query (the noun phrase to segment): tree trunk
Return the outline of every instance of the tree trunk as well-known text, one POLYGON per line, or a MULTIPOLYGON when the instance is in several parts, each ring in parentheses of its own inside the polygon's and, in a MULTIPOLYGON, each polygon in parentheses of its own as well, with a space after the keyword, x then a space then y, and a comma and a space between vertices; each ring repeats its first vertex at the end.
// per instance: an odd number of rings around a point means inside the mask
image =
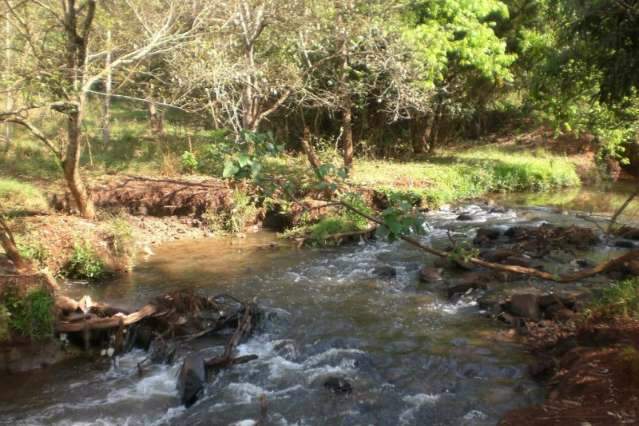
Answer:
POLYGON ((23 259, 19 252, 12 234, 3 218, 0 215, 0 244, 4 250, 8 258, 14 265, 17 271, 21 272, 30 269, 30 264, 23 259))
MULTIPOLYGON (((11 36, 12 32, 11 23, 8 17, 8 11, 5 20, 5 64, 4 69, 6 86, 5 100, 5 104, 4 106, 6 111, 11 111, 12 105, 12 96, 10 80, 11 80, 11 63, 12 59, 11 42, 11 36)), ((11 123, 5 121, 4 128, 4 134, 5 144, 3 147, 3 151, 7 151, 9 147, 11 139, 11 123)))
POLYGON ((154 136, 161 136, 164 134, 163 119, 163 112, 158 111, 156 103, 152 100, 148 103, 149 115, 149 122, 151 131, 154 136))
POLYGON ((320 177, 320 168, 321 164, 311 144, 310 139, 310 132, 308 126, 304 123, 303 135, 301 141, 302 146, 310 164, 317 175, 320 177))
POLYGON ((62 162, 65 179, 71 192, 81 216, 88 219, 93 219, 95 216, 95 208, 82 179, 79 168, 80 164, 81 144, 80 140, 81 134, 81 114, 84 102, 80 102, 78 110, 68 114, 67 132, 68 140, 66 155, 62 162))
POLYGON ((343 114, 343 154, 344 166, 348 175, 352 174, 353 164, 353 141, 352 118, 352 110, 350 93, 345 98, 345 102, 343 114))
POLYGON ((107 30, 107 48, 106 61, 105 65, 109 70, 106 77, 105 86, 105 97, 103 107, 103 142, 105 146, 110 144, 110 132, 111 110, 112 77, 112 72, 110 71, 111 57, 112 54, 111 49, 111 31, 107 30))
POLYGON ((441 104, 438 104, 436 110, 435 115, 430 126, 428 146, 428 152, 433 153, 437 146, 439 133, 443 111, 443 108, 441 104))

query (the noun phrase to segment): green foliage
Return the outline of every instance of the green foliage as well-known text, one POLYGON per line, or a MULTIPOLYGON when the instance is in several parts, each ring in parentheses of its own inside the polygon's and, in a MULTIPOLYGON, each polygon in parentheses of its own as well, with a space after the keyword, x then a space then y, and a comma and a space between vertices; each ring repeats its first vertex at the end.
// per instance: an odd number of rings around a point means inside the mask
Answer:
POLYGON ((262 170, 264 157, 274 156, 283 151, 283 147, 277 145, 274 140, 272 133, 262 133, 243 131, 241 135, 240 151, 229 156, 224 163, 224 169, 221 175, 225 178, 241 179, 248 178, 256 179, 262 170))
POLYGON ((326 244, 326 239, 331 235, 359 230, 356 225, 348 219, 341 216, 335 217, 327 217, 322 219, 318 222, 310 227, 309 237, 314 242, 322 245, 326 244))
POLYGON ((115 216, 109 219, 108 219, 106 224, 112 247, 113 253, 119 257, 131 259, 134 254, 135 242, 133 229, 129 223, 124 217, 119 216, 115 216))
POLYGON ((424 233, 426 229, 425 222, 422 216, 416 213, 411 205, 402 201, 396 206, 385 209, 382 213, 382 218, 384 225, 379 227, 377 231, 377 235, 392 241, 404 235, 415 233, 419 234, 424 233))
POLYGON ((44 211, 48 210, 48 203, 43 193, 33 185, 12 179, 0 178, 0 211, 8 214, 15 213, 21 210, 27 210, 44 211))
POLYGON ((628 317, 639 317, 639 278, 632 278, 612 284, 603 290, 600 295, 596 298, 591 307, 592 311, 607 317, 621 316, 628 317))
POLYGON ((257 212, 256 201, 247 193, 241 190, 234 190, 232 196, 233 205, 229 211, 207 212, 203 217, 212 232, 237 234, 243 232, 248 224, 256 218, 257 212))
POLYGON ((182 169, 186 173, 193 173, 198 167, 198 162, 196 157, 194 153, 190 151, 184 151, 181 157, 180 156, 182 169))
POLYGON ((480 252, 477 248, 466 242, 456 244, 450 252, 449 256, 449 260, 456 263, 467 263, 471 258, 478 257, 480 252))
POLYGON ((10 314, 6 306, 2 303, 0 303, 0 343, 7 341, 10 337, 10 325, 9 327, 10 319, 10 314))
POLYGON ((71 257, 64 269, 64 274, 69 277, 75 279, 88 279, 93 280, 101 278, 105 275, 105 267, 101 259, 92 247, 87 243, 76 243, 73 248, 73 252, 71 257))
MULTIPOLYGON (((54 299, 50 293, 43 289, 30 291, 24 298, 12 292, 4 294, 4 299, 0 305, 0 315, 3 310, 8 316, 8 327, 11 332, 17 335, 30 338, 33 340, 42 340, 52 336, 53 332, 54 299)), ((1 328, 2 318, 0 318, 0 326, 1 328)))
POLYGON ((17 241, 17 245, 20 255, 24 258, 29 260, 33 262, 38 266, 43 267, 49 255, 47 248, 39 241, 24 241, 16 237, 17 241))

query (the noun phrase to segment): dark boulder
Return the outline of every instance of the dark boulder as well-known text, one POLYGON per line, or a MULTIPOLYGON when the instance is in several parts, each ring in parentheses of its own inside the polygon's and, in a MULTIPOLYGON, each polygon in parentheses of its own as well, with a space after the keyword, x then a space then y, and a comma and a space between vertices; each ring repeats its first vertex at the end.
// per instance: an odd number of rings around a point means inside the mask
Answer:
POLYGON ((200 396, 204 388, 206 381, 206 372, 204 355, 196 352, 188 355, 185 359, 179 374, 177 385, 181 403, 185 405, 187 408, 194 404, 200 396))
POLYGON ((634 249, 636 246, 635 242, 628 240, 617 240, 614 242, 614 246, 618 248, 634 249))
POLYGON ((457 218, 458 221, 470 221, 474 220, 474 218, 471 214, 465 213, 461 213, 457 218))
POLYGON ((383 266, 374 267, 373 274, 380 278, 385 279, 392 279, 396 277, 397 273, 396 269, 394 267, 385 265, 383 266))
POLYGON ((508 249, 496 249, 494 250, 488 250, 480 252, 480 257, 484 260, 495 263, 499 263, 505 260, 518 255, 516 251, 508 249))
POLYGON ((639 240, 639 228, 635 228, 626 226, 622 226, 617 233, 620 237, 627 239, 634 240, 639 240))
POLYGON ((532 320, 537 321, 541 318, 541 314, 539 306, 539 296, 533 294, 526 293, 522 294, 516 294, 512 295, 510 301, 507 305, 509 312, 516 316, 532 320))
POLYGON ((324 381, 323 386, 327 389, 337 394, 351 394, 353 389, 351 384, 346 380, 342 378, 338 377, 331 376, 324 381))
POLYGON ((481 228, 476 231, 476 235, 473 241, 475 245, 482 245, 487 244, 493 242, 498 239, 501 235, 501 230, 494 228, 481 228))
POLYGON ((541 309, 545 310, 553 306, 557 305, 563 308, 564 305, 560 298, 554 294, 550 293, 548 294, 542 295, 538 297, 538 302, 541 309))
POLYGON ((424 283, 434 283, 442 280, 441 269, 427 266, 423 266, 419 271, 419 280, 424 283))

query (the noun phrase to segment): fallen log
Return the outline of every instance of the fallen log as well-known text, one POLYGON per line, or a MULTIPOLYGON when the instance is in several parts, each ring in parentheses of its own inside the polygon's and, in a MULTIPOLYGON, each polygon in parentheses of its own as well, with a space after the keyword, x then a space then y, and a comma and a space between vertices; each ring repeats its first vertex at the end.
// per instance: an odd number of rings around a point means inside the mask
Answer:
POLYGON ((101 318, 96 318, 85 321, 78 321, 74 322, 66 321, 58 321, 55 326, 56 333, 68 333, 79 332, 87 330, 102 330, 121 327, 122 326, 129 326, 153 315, 158 312, 157 306, 150 304, 144 306, 137 311, 127 315, 119 313, 109 317, 101 318))

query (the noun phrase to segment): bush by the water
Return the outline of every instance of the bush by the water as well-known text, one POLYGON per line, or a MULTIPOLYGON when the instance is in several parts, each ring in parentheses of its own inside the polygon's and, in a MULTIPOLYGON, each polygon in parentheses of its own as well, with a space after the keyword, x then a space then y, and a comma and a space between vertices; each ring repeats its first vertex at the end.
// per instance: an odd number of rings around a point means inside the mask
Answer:
POLYGON ((639 317, 639 278, 633 278, 617 282, 602 290, 600 296, 593 302, 593 311, 600 314, 607 316, 639 317))
POLYGON ((54 299, 50 293, 44 289, 38 289, 29 292, 26 296, 22 297, 12 292, 4 295, 3 300, 0 304, 0 341, 6 340, 13 335, 30 338, 32 340, 42 340, 52 336, 53 332, 54 299))
POLYGON ((73 248, 73 252, 71 257, 64 269, 64 273, 67 277, 75 279, 88 279, 93 280, 101 278, 105 273, 105 268, 104 264, 94 249, 86 243, 76 243, 73 248))

